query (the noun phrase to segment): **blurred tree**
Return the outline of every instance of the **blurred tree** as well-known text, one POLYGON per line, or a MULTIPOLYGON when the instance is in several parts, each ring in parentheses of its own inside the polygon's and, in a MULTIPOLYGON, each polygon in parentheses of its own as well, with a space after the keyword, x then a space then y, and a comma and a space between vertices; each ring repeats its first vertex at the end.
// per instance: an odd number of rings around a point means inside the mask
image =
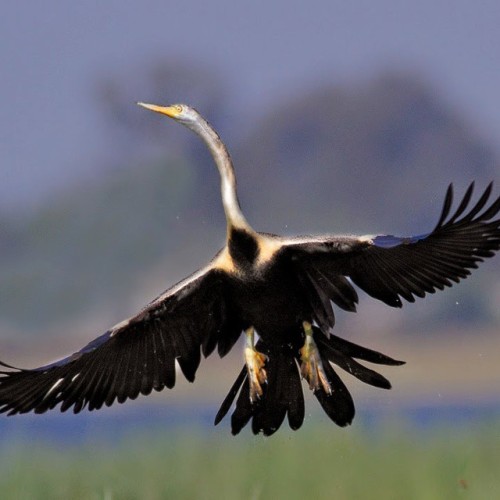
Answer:
MULTIPOLYGON (((256 229, 282 233, 325 232, 372 232, 417 233, 427 231, 435 224, 448 182, 454 181, 460 191, 471 178, 483 184, 495 177, 495 163, 491 151, 469 130, 465 121, 416 76, 390 74, 349 88, 328 86, 282 102, 260 118, 249 135, 235 148, 225 112, 224 88, 213 69, 195 68, 180 62, 155 63, 143 72, 135 68, 127 75, 106 76, 96 87, 113 138, 109 150, 116 150, 115 167, 93 183, 77 186, 53 199, 35 215, 14 227, 8 220, 0 221, 0 323, 34 330, 76 317, 89 317, 93 310, 111 310, 114 320, 131 313, 130 301, 137 298, 137 287, 147 278, 155 281, 145 299, 185 273, 201 265, 222 240, 225 226, 219 196, 219 182, 210 157, 199 139, 180 127, 158 121, 131 104, 138 99, 156 102, 182 101, 193 103, 212 121, 234 153, 243 207, 256 229)), ((460 308, 463 319, 488 321, 485 304, 487 286, 478 294, 475 286, 458 287, 456 303, 471 305, 460 308)), ((452 299, 451 291, 434 298, 427 310, 430 322, 459 316, 445 309, 452 299)), ((484 282, 490 279, 486 272, 477 277, 484 282)))
POLYGON ((452 180, 460 190, 473 178, 482 184, 495 177, 496 164, 491 150, 471 132, 464 120, 444 104, 444 100, 416 76, 387 74, 369 83, 342 87, 325 87, 282 103, 259 122, 238 153, 240 160, 241 182, 244 187, 245 200, 259 219, 270 225, 267 229, 281 231, 286 224, 293 231, 411 231, 428 229, 434 223, 448 183, 452 180), (262 204, 250 196, 256 192, 267 202, 262 204), (430 208, 428 200, 435 200, 436 204, 430 208), (269 212, 276 215, 274 220, 269 218, 269 212))
MULTIPOLYGON (((344 87, 327 86, 283 102, 261 119, 237 152, 242 201, 254 226, 266 231, 291 234, 332 232, 417 234, 429 231, 437 222, 447 186, 452 181, 459 193, 473 179, 482 187, 498 176, 498 163, 490 148, 471 131, 464 118, 446 104, 446 100, 416 75, 383 74, 370 82, 344 87)), ((494 284, 487 272, 477 277, 482 288, 480 295, 472 283, 433 297, 431 306, 413 306, 410 313, 418 317, 418 324, 432 330, 438 322, 449 325, 452 317, 458 322, 468 321, 477 324, 492 318, 496 307, 489 298, 494 284)))
POLYGON ((222 121, 222 87, 215 72, 182 62, 162 62, 153 64, 148 68, 136 68, 125 75, 107 75, 96 85, 95 92, 108 125, 104 129, 114 156, 105 160, 99 176, 92 181, 70 187, 66 193, 59 193, 36 213, 11 223, 8 219, 0 221, 0 323, 28 331, 64 323, 76 316, 83 316, 97 310, 110 309, 116 317, 130 313, 130 300, 137 296, 137 284, 154 269, 166 256, 176 254, 176 268, 165 267, 164 279, 158 286, 166 286, 165 280, 181 278, 175 269, 192 260, 200 241, 210 244, 209 234, 215 233, 206 217, 206 202, 220 210, 217 178, 208 153, 197 138, 174 126, 167 128, 133 104, 139 99, 161 102, 171 99, 196 103, 216 121, 222 121), (176 224, 179 212, 190 224, 176 224), (206 168, 200 167, 199 162, 208 164, 206 168), (197 245, 192 247, 191 236, 197 245))
MULTIPOLYGON (((160 61, 127 70, 124 74, 106 74, 95 86, 95 92, 104 115, 110 122, 110 135, 118 144, 117 151, 123 154, 136 156, 138 152, 143 152, 146 147, 149 151, 152 147, 161 151, 178 152, 193 148, 198 148, 198 141, 193 141, 177 127, 172 127, 168 132, 149 116, 136 108, 133 104, 137 101, 160 103, 186 102, 200 108, 207 117, 216 122, 222 121, 223 99, 224 91, 222 83, 213 69, 191 62, 167 60, 169 61, 160 61)), ((221 129, 225 125, 221 122, 221 129)))
POLYGON ((132 161, 141 161, 144 157, 159 156, 177 157, 188 163, 205 164, 206 168, 197 167, 193 175, 194 189, 199 199, 204 201, 205 208, 200 208, 195 199, 189 206, 189 213, 196 218, 205 213, 207 204, 217 213, 221 214, 218 184, 209 155, 204 144, 196 137, 179 127, 168 126, 164 120, 155 119, 133 104, 138 101, 161 103, 186 103, 199 108, 210 121, 217 124, 217 128, 226 141, 231 134, 231 125, 225 121, 225 88, 218 74, 213 68, 192 61, 176 60, 164 60, 127 70, 124 74, 107 74, 95 85, 95 91, 104 115, 109 122, 109 135, 112 142, 109 149, 116 151, 115 163, 122 164, 125 158, 128 163, 132 161))

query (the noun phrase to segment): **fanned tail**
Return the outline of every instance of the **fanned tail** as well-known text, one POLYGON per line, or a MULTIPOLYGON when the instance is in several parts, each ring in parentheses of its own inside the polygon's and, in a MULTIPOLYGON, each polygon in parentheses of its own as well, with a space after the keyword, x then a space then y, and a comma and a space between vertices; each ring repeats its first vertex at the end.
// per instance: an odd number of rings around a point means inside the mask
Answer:
MULTIPOLYGON (((268 436, 277 431, 287 416, 290 427, 294 430, 299 429, 303 422, 305 413, 303 392, 300 377, 300 355, 298 349, 270 349, 260 340, 255 348, 269 356, 265 366, 268 377, 267 382, 263 387, 263 396, 253 404, 250 399, 249 383, 246 368, 243 368, 223 402, 215 418, 215 426, 226 416, 236 398, 236 406, 231 418, 231 428, 233 435, 237 434, 251 421, 252 432, 256 434, 261 433, 268 436)), ((351 424, 355 414, 354 402, 347 388, 333 367, 332 363, 364 382, 379 388, 390 389, 392 385, 385 377, 359 363, 356 359, 382 365, 396 366, 404 363, 376 351, 355 344, 331 334, 328 339, 318 327, 313 327, 314 336, 328 381, 332 390, 330 395, 321 387, 313 393, 331 420, 341 427, 351 424)))
POLYGON ((248 423, 252 418, 252 430, 254 434, 262 433, 267 436, 271 435, 278 430, 287 416, 290 427, 294 430, 299 429, 304 419, 304 400, 300 376, 293 349, 272 350, 267 348, 265 343, 260 340, 255 348, 269 357, 266 363, 267 382, 263 387, 264 391, 262 396, 258 401, 251 403, 248 377, 246 367, 243 368, 221 406, 215 418, 215 426, 221 421, 230 409, 239 391, 239 393, 231 420, 232 434, 237 435, 248 423))

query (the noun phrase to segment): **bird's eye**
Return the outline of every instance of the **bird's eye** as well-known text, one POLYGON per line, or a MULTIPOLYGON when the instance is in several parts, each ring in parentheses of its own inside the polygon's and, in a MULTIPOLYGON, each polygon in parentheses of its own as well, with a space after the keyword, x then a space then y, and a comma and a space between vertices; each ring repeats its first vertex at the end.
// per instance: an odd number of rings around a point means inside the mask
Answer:
POLYGON ((182 113, 183 109, 184 108, 180 105, 174 105, 174 107, 179 114, 182 113))

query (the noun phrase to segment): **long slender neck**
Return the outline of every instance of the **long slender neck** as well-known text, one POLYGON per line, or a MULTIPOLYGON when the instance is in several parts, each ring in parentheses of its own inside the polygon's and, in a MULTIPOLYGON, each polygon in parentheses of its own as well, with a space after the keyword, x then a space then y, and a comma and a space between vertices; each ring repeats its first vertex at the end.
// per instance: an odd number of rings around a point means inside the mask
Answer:
POLYGON ((254 231, 246 220, 241 210, 237 196, 235 174, 231 158, 227 149, 218 135, 208 122, 204 120, 199 122, 194 130, 204 141, 208 147, 211 153, 219 172, 221 179, 221 189, 222 201, 227 223, 228 236, 232 229, 241 229, 253 233, 254 231))

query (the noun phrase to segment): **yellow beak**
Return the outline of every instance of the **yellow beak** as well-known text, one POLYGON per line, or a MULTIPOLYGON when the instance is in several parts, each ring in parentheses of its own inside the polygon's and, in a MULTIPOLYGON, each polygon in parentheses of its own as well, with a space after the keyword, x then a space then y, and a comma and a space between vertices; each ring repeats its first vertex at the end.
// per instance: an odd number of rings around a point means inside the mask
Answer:
POLYGON ((138 105, 145 108, 158 113, 163 114, 171 118, 175 118, 181 113, 182 109, 178 106, 174 105, 175 106, 160 106, 152 104, 149 104, 141 102, 137 102, 138 105))

